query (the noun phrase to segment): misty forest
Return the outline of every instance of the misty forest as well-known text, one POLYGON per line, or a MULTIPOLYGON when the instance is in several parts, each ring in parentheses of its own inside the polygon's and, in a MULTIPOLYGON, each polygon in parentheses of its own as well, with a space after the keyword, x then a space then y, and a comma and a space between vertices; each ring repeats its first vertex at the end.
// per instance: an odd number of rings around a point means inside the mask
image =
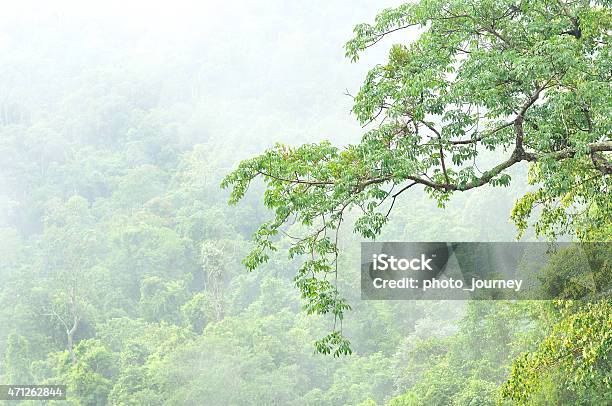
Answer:
MULTIPOLYGON (((594 256, 597 296, 564 284, 560 277, 581 278, 583 264, 570 252, 560 252, 541 280, 554 300, 361 300, 359 244, 363 241, 567 241, 608 243, 612 240, 611 151, 612 12, 609 1, 557 0, 350 1, 270 2, 58 2, 7 6, 0 23, 0 384, 66 384, 66 399, 47 403, 72 405, 425 405, 612 405, 612 314, 609 255, 594 256)), ((23 400, 5 404, 37 405, 46 401, 23 400)))

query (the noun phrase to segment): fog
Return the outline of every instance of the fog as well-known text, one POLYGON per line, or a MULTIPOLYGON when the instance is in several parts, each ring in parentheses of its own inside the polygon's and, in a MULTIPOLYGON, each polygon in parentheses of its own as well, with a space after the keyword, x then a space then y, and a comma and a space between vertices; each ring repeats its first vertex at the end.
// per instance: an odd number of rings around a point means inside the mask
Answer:
MULTIPOLYGON (((365 131, 351 114, 353 99, 370 67, 383 62, 393 41, 411 41, 418 33, 409 30, 382 42, 353 64, 345 58, 343 47, 356 24, 372 20, 378 11, 399 2, 338 1, 274 2, 225 2, 197 1, 13 2, 4 5, 0 21, 0 272, 4 283, 0 290, 0 383, 67 384, 69 405, 131 404, 260 404, 382 404, 436 377, 446 367, 438 362, 447 350, 452 362, 492 364, 479 372, 487 391, 501 382, 508 369, 507 360, 519 351, 497 345, 516 333, 495 322, 509 318, 505 305, 482 304, 466 316, 464 302, 361 301, 359 289, 359 236, 348 227, 342 236, 343 257, 340 286, 353 308, 343 321, 355 353, 339 359, 314 353, 314 342, 327 334, 331 322, 323 316, 307 315, 293 281, 299 261, 277 251, 268 265, 249 274, 240 262, 248 250, 250 234, 271 215, 263 208, 260 184, 237 207, 227 207, 228 193, 219 187, 222 178, 240 162, 279 142, 297 144, 329 140, 339 146, 358 142, 365 131), (214 256, 221 276, 207 265, 214 256)), ((518 188, 486 189, 455 197, 443 210, 420 192, 410 193, 399 203, 381 239, 422 241, 511 241, 517 233, 508 218, 518 188)), ((456 392, 468 385, 457 383, 456 392)))

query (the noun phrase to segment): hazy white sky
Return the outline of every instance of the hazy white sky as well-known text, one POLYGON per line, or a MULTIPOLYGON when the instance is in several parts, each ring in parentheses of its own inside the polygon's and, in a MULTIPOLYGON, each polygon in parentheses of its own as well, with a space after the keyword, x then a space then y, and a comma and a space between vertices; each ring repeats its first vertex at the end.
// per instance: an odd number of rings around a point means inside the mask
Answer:
POLYGON ((87 21, 95 20, 104 21, 111 26, 127 26, 136 31, 152 31, 162 35, 181 34, 224 26, 241 31, 240 26, 249 20, 256 25, 258 17, 262 17, 264 22, 275 16, 280 19, 291 16, 297 10, 301 10, 306 14, 314 9, 332 13, 336 10, 342 10, 343 20, 337 20, 338 24, 354 25, 357 21, 350 21, 353 16, 372 19, 375 12, 384 8, 397 5, 401 1, 348 1, 342 0, 320 1, 288 1, 266 0, 256 1, 240 0, 236 1, 184 0, 106 0, 102 1, 80 0, 56 0, 52 1, 32 0, 13 1, 9 0, 2 0, 2 12, 0 16, 0 24, 13 23, 30 24, 53 20, 58 22, 87 21))
POLYGON ((14 66, 19 65, 17 54, 23 50, 28 57, 39 52, 41 69, 65 69, 66 59, 74 60, 75 69, 90 69, 100 62, 106 66, 137 61, 155 64, 181 59, 198 68, 194 78, 205 88, 209 129, 221 134, 237 130, 229 117, 245 115, 259 117, 252 134, 275 133, 281 142, 285 134, 300 134, 313 140, 324 138, 359 139, 361 130, 349 112, 353 101, 343 93, 348 89, 352 93, 357 91, 368 69, 386 59, 386 50, 391 42, 384 42, 368 52, 356 65, 344 58, 343 44, 351 38, 354 25, 372 20, 381 9, 400 4, 398 0, 370 1, 366 0, 300 1, 272 0, 258 1, 128 0, 82 1, 74 0, 40 1, 6 1, 0 16, 0 48, 6 50, 14 66), (225 111, 216 113, 212 106, 225 111))

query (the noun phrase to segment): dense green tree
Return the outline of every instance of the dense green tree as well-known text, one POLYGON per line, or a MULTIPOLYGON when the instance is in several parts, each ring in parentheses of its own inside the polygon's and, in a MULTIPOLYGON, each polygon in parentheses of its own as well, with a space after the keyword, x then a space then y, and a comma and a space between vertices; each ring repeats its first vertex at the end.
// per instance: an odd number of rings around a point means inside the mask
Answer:
POLYGON ((32 379, 30 368, 31 356, 28 342, 26 338, 13 333, 8 336, 6 353, 4 359, 5 378, 10 382, 30 382, 32 379))
POLYGON ((421 27, 417 40, 392 46, 387 63, 378 65, 369 72, 355 100, 353 111, 362 125, 374 124, 360 142, 340 149, 327 142, 292 147, 280 144, 257 157, 242 162, 221 184, 232 189, 230 203, 238 203, 256 177, 265 181, 264 204, 275 212, 274 220, 263 223, 253 236, 254 248, 244 261, 250 270, 269 260, 269 252, 276 249, 274 237, 295 219, 308 229, 303 237, 296 238, 289 252, 291 256, 309 254, 294 279, 311 313, 331 314, 337 322, 332 332, 318 343, 317 350, 336 355, 351 352, 341 328, 344 313, 349 307, 328 275, 337 273, 338 247, 334 235, 351 209, 362 210, 353 227, 365 238, 379 235, 397 198, 411 188, 419 187, 444 206, 453 194, 487 186, 508 186, 510 179, 509 169, 524 162, 530 165, 530 180, 537 188, 520 198, 511 214, 521 231, 527 227, 527 221, 536 205, 542 207, 535 231, 553 236, 559 232, 575 231, 581 238, 601 238, 610 228, 612 209, 609 191, 612 168, 609 157, 612 146, 609 136, 611 126, 610 57, 609 36, 612 16, 606 2, 523 1, 455 1, 425 0, 382 11, 373 24, 359 24, 355 29, 355 37, 346 44, 347 56, 352 60, 390 34, 413 27, 421 27), (487 150, 504 151, 504 158, 491 164, 485 157, 487 150))

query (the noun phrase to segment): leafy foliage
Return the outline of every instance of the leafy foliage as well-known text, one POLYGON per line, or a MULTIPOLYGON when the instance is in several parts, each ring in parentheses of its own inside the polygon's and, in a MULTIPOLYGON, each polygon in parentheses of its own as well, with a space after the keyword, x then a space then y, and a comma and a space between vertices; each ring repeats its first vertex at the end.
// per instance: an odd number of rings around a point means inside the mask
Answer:
POLYGON ((542 206, 535 227, 537 234, 555 235, 574 231, 581 239, 602 239, 602 230, 609 229, 612 209, 609 191, 612 166, 609 160, 611 119, 610 34, 612 19, 607 3, 547 1, 453 1, 425 0, 382 11, 372 24, 357 25, 354 38, 346 44, 346 55, 355 62, 361 53, 392 33, 418 26, 421 30, 415 41, 393 45, 387 62, 371 69, 354 101, 353 111, 362 125, 374 125, 358 143, 339 149, 327 142, 293 147, 279 144, 257 157, 242 162, 223 181, 221 186, 231 188, 230 203, 237 203, 257 177, 265 181, 264 204, 275 212, 274 219, 261 225, 253 236, 254 247, 244 262, 250 270, 264 264, 276 247, 274 238, 295 222, 306 228, 304 237, 296 237, 288 254, 309 256, 295 279, 309 310, 341 318, 344 311, 343 300, 326 278, 337 273, 337 232, 350 209, 360 211, 353 230, 365 238, 376 238, 387 221, 396 199, 409 188, 421 187, 443 207, 454 193, 486 186, 508 186, 511 179, 508 169, 525 161, 531 165, 529 182, 537 187, 519 199, 511 215, 522 234, 535 208, 542 206), (487 150, 506 154, 489 169, 481 170, 487 150))
POLYGON ((585 404, 606 404, 612 400, 610 395, 612 362, 610 358, 612 351, 612 319, 610 311, 610 300, 583 305, 567 301, 558 303, 559 313, 550 335, 532 352, 524 354, 514 361, 509 380, 502 387, 502 395, 521 404, 528 404, 535 399, 545 402, 557 401, 562 403, 585 404))

